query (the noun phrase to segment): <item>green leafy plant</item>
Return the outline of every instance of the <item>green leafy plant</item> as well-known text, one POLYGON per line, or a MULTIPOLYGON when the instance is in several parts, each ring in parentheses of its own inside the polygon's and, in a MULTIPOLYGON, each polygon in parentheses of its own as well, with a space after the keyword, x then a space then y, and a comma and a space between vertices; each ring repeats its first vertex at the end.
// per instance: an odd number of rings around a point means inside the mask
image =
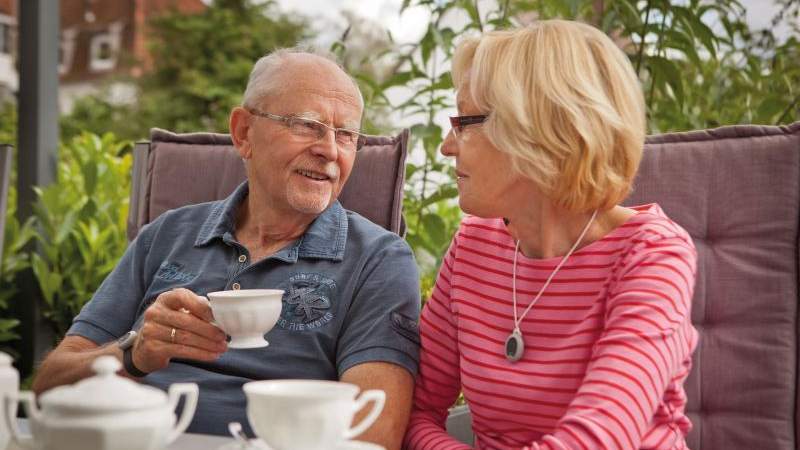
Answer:
MULTIPOLYGON (((0 257, 0 351, 16 354, 7 344, 19 338, 16 329, 19 324, 18 320, 11 317, 8 309, 10 301, 18 291, 14 281, 17 274, 28 266, 28 256, 23 250, 33 236, 33 231, 30 219, 24 224, 20 224, 16 217, 17 194, 15 186, 16 180, 16 174, 12 167, 9 184, 7 208, 5 212, 6 221, 4 231, 3 250, 0 257)), ((17 121, 16 110, 12 103, 0 104, 0 143, 13 143, 16 139, 16 125, 17 121)), ((12 166, 15 159, 12 156, 12 166)))
POLYGON ((19 324, 19 320, 10 317, 8 310, 9 302, 19 292, 14 282, 17 274, 29 266, 29 256, 24 250, 34 236, 32 223, 33 219, 27 220, 24 224, 20 224, 15 215, 16 211, 16 190, 10 187, 5 228, 3 250, 0 256, 2 263, 0 267, 0 351, 15 354, 6 344, 19 338, 15 330, 19 324))
MULTIPOLYGON (((392 106, 399 112, 411 118, 412 152, 407 165, 404 210, 408 226, 407 240, 414 250, 421 269, 423 298, 429 297, 437 270, 460 221, 461 213, 454 200, 458 193, 452 164, 438 153, 447 129, 442 128, 437 120, 444 111, 453 112, 455 95, 449 69, 449 62, 458 36, 491 28, 502 28, 510 25, 508 1, 483 15, 474 1, 424 1, 412 2, 414 6, 427 8, 430 13, 429 23, 421 39, 400 52, 397 58, 397 71, 379 86, 383 90, 400 87, 412 91, 403 102, 392 106), (459 29, 442 25, 448 15, 461 15, 463 24, 459 29)), ((411 5, 411 1, 405 1, 401 10, 411 5)))
MULTIPOLYGON (((681 131, 743 123, 776 124, 787 123, 800 118, 800 43, 797 38, 797 30, 781 43, 771 29, 751 30, 746 20, 744 7, 737 0, 691 1, 679 4, 663 0, 640 2, 629 0, 613 0, 602 3, 598 21, 603 30, 614 36, 630 57, 643 82, 651 132, 681 131)), ((775 19, 776 23, 792 12, 796 17, 799 1, 783 1, 784 7, 775 19)))
POLYGON ((44 301, 42 313, 52 326, 57 336, 63 336, 73 319, 117 263, 127 245, 126 232, 132 159, 129 141, 119 141, 111 134, 99 136, 85 132, 61 147, 57 182, 44 188, 36 188, 38 199, 34 208, 36 230, 39 252, 31 254, 31 264, 44 301))

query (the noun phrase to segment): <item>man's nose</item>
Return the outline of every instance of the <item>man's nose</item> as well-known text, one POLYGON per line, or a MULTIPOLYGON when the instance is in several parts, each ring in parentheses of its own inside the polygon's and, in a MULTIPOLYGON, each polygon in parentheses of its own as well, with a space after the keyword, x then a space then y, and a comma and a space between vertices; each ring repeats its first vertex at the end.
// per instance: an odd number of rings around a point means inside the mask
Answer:
POLYGON ((327 129, 324 135, 314 143, 311 150, 314 155, 323 157, 328 160, 335 161, 338 157, 339 149, 337 144, 334 130, 327 129))
POLYGON ((456 141, 455 132, 452 128, 447 134, 440 148, 441 154, 445 156, 456 156, 458 152, 458 146, 456 141))

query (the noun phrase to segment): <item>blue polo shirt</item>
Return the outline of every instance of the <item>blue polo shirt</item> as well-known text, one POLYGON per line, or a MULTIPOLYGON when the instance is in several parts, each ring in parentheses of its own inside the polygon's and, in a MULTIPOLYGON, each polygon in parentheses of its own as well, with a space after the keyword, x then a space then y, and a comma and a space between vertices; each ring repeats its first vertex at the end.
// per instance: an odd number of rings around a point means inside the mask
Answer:
POLYGON ((281 316, 275 327, 265 335, 271 345, 255 349, 230 349, 216 361, 209 363, 173 359, 167 368, 150 374, 142 380, 146 383, 164 389, 175 382, 194 382, 200 386, 200 398, 189 432, 227 435, 227 423, 238 420, 252 436, 246 417, 246 401, 241 385, 252 380, 293 378, 336 380, 349 368, 364 362, 381 361, 400 365, 414 375, 417 369, 419 339, 417 325, 420 305, 418 272, 411 250, 404 240, 335 202, 316 219, 301 238, 269 257, 252 264, 247 249, 234 239, 236 210, 247 197, 248 187, 244 182, 225 200, 189 206, 167 212, 145 227, 129 247, 119 263, 75 319, 67 334, 82 336, 102 345, 139 326, 146 308, 163 292, 176 288, 186 288, 199 295, 231 289, 235 282, 242 288, 273 288, 285 290, 281 316))

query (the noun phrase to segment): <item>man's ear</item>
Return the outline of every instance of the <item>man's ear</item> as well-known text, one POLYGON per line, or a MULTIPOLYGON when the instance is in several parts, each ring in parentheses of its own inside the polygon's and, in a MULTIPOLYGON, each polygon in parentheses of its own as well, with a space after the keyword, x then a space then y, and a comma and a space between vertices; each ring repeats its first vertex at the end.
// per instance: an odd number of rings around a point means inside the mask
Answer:
POLYGON ((250 115, 248 111, 241 107, 237 106, 231 112, 229 122, 230 133, 233 144, 236 148, 241 158, 246 160, 250 158, 252 154, 252 147, 248 136, 251 123, 250 119, 250 115))

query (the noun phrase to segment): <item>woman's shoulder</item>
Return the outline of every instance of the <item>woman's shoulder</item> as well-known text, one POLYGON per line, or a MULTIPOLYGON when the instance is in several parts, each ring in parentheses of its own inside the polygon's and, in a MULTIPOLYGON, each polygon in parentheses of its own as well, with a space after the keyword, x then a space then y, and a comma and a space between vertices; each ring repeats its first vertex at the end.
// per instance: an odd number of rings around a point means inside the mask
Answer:
POLYGON ((669 217, 659 205, 654 203, 629 207, 638 212, 621 226, 628 242, 628 249, 627 254, 636 254, 640 257, 653 253, 662 253, 672 255, 691 262, 697 258, 697 252, 692 237, 681 225, 669 217))
POLYGON ((664 211, 659 204, 655 203, 640 205, 628 207, 637 212, 622 226, 629 229, 627 234, 633 239, 638 240, 653 241, 667 239, 679 239, 684 240, 691 245, 692 239, 689 233, 678 223, 669 217, 664 211))

